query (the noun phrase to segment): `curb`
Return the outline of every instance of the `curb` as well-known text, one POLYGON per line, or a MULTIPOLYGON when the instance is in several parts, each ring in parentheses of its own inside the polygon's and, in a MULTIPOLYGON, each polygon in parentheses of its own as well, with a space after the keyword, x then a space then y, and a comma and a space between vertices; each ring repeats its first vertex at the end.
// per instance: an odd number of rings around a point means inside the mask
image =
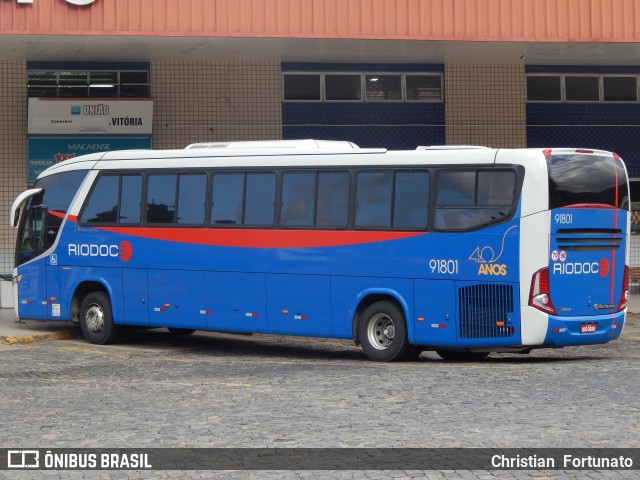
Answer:
POLYGON ((74 338, 78 338, 78 334, 76 332, 68 331, 57 332, 17 336, 8 336, 0 337, 0 345, 13 345, 23 343, 29 343, 48 340, 61 340, 74 338))

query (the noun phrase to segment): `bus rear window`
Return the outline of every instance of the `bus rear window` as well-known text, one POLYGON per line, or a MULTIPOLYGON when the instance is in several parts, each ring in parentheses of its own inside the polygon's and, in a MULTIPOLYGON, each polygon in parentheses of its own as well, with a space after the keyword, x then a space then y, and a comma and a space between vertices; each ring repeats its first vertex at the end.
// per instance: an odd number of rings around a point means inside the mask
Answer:
POLYGON ((629 194, 626 173, 622 162, 612 157, 576 153, 570 154, 550 155, 547 160, 549 179, 549 208, 553 209, 582 204, 598 204, 627 209, 629 208, 629 194))

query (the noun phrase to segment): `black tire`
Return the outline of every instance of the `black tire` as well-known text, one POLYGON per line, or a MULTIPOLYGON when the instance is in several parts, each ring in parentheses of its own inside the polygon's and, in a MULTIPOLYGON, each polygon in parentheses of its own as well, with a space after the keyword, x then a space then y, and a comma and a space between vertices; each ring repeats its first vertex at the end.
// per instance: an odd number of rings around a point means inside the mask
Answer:
POLYGON ((403 313, 396 305, 381 300, 369 306, 364 312, 358 324, 358 335, 363 351, 373 361, 387 362, 404 360, 411 354, 418 350, 408 343, 405 317, 403 313))
POLYGON ((489 352, 472 352, 461 350, 448 350, 441 349, 435 351, 443 360, 451 362, 470 362, 481 361, 485 359, 489 354, 489 352))
POLYGON ((110 343, 115 339, 118 333, 118 326, 113 323, 111 306, 109 298, 107 294, 103 292, 92 292, 85 297, 80 308, 80 326, 85 339, 91 343, 103 345, 110 343))
POLYGON ((190 335, 196 331, 195 329, 178 328, 168 327, 167 328, 168 330, 171 334, 179 336, 183 336, 190 335))

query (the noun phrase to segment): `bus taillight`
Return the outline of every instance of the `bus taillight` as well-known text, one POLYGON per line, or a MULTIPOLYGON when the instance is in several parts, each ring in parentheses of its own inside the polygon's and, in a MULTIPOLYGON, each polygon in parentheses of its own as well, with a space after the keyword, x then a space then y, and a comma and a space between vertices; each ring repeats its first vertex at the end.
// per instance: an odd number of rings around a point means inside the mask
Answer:
POLYGON ((619 312, 626 308, 630 296, 629 283, 629 274, 630 276, 629 266, 625 265, 624 270, 623 284, 622 291, 617 310, 615 311, 619 312))
POLYGON ((546 313, 552 314, 556 314, 556 311, 551 299, 549 285, 549 279, 548 268, 543 268, 536 272, 532 277, 529 301, 529 305, 546 313))

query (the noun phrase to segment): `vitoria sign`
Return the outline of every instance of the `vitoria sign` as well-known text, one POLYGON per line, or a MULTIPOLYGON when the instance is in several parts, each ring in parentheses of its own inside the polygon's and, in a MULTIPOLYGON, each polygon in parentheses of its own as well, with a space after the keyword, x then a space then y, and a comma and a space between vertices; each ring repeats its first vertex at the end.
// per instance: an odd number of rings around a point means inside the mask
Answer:
MULTIPOLYGON (((79 6, 85 6, 93 3, 97 0, 65 0, 67 3, 79 6)), ((35 1, 33 0, 17 0, 17 3, 22 4, 31 4, 35 1)))

